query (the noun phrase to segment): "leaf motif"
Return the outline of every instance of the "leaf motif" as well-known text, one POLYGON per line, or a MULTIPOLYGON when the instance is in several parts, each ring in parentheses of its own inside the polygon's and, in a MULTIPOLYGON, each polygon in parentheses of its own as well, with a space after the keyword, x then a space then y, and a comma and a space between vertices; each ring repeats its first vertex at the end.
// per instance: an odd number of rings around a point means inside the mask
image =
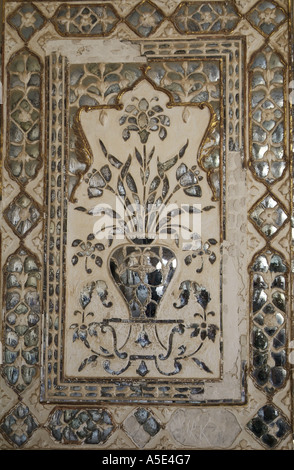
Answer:
POLYGON ((186 144, 183 146, 179 152, 179 158, 182 158, 184 155, 189 144, 189 140, 187 140, 186 144))
POLYGON ((215 264, 214 263, 216 260, 216 256, 214 252, 209 256, 209 260, 211 264, 215 264))
POLYGON ((191 327, 194 328, 194 329, 191 334, 190 336, 191 338, 193 337, 197 337, 199 335, 200 331, 200 329, 199 324, 192 324, 191 327))
POLYGON ((156 194, 154 191, 148 198, 147 200, 147 204, 152 206, 153 205, 155 200, 156 194))
POLYGON ((100 170, 100 171, 102 175, 105 180, 105 181, 110 182, 112 175, 111 171, 108 165, 103 166, 100 170))
POLYGON ((208 211, 216 207, 214 206, 206 206, 201 210, 204 211, 208 211))
POLYGON ((178 156, 177 155, 173 157, 168 160, 162 164, 162 167, 164 171, 168 171, 171 168, 176 164, 178 160, 178 156))
POLYGON ((84 368, 87 364, 88 360, 88 358, 87 358, 83 360, 78 369, 78 371, 80 371, 84 369, 84 368))
POLYGON ((96 242, 95 247, 98 251, 103 251, 105 250, 105 246, 101 243, 97 243, 96 242))
POLYGON ((145 178, 144 173, 141 167, 140 170, 140 175, 143 186, 145 182, 145 178))
POLYGON ((132 158, 130 154, 126 162, 121 171, 121 178, 124 179, 128 171, 131 164, 132 158))
POLYGON ((159 161, 159 160, 158 158, 157 165, 157 170, 160 177, 161 178, 165 177, 164 176, 163 164, 159 161))
POLYGON ((192 260, 192 256, 191 255, 187 255, 189 256, 185 257, 184 261, 187 266, 191 264, 192 260))
POLYGON ((218 330, 218 327, 217 326, 212 324, 208 326, 208 339, 213 341, 214 343, 216 335, 216 334, 218 330))
POLYGON ((122 180, 119 177, 118 179, 117 185, 118 193, 119 195, 123 197, 126 195, 126 191, 123 184, 122 180))
POLYGON ((108 157, 108 159, 111 165, 118 169, 120 169, 122 167, 123 163, 115 157, 113 155, 109 154, 108 157))
POLYGON ((148 166, 145 172, 144 184, 147 184, 150 174, 150 170, 148 166))
POLYGON ((88 210, 86 208, 80 206, 78 207, 77 207, 74 209, 82 212, 86 212, 88 210))
POLYGON ((92 299, 92 296, 95 284, 93 281, 92 283, 87 285, 83 287, 83 289, 80 293, 80 304, 83 309, 85 309, 92 299))
POLYGON ((194 206, 182 206, 182 209, 190 214, 197 213, 197 214, 201 213, 201 210, 194 206))
POLYGON ((95 264, 99 267, 101 267, 103 263, 103 261, 101 257, 97 256, 96 256, 95 260, 95 264))
POLYGON ((141 167, 143 166, 143 160, 141 155, 137 148, 135 148, 135 155, 141 167))
POLYGON ((155 146, 153 146, 153 148, 151 150, 149 156, 148 154, 148 159, 147 164, 149 164, 154 154, 155 150, 155 146))
POLYGON ((106 97, 111 94, 115 93, 117 94, 120 90, 119 84, 118 83, 114 83, 116 84, 113 84, 109 86, 104 94, 104 97, 106 97))
POLYGON ((197 301, 202 307, 205 310, 207 306, 211 299, 209 292, 203 287, 199 287, 197 284, 195 296, 197 300, 197 301))
POLYGON ((163 127, 161 127, 159 133, 159 135, 158 133, 160 139, 163 140, 167 137, 167 132, 165 128, 163 127))
POLYGON ((100 345, 100 349, 103 353, 104 354, 110 354, 110 352, 106 349, 101 346, 100 345))
POLYGON ((180 309, 187 305, 189 301, 190 295, 190 290, 188 289, 183 289, 179 297, 180 303, 179 307, 176 303, 173 303, 174 308, 179 309, 180 309))
POLYGON ((160 180, 161 181, 159 177, 157 176, 155 176, 150 185, 149 190, 149 194, 157 189, 160 184, 160 180))
POLYGON ((129 188, 132 192, 137 193, 138 191, 137 192, 137 187, 135 182, 131 174, 129 172, 126 176, 126 182, 129 188))
POLYGON ((82 243, 82 240, 78 239, 75 239, 72 243, 72 247, 76 247, 77 246, 81 243, 82 243))
POLYGON ((131 133, 130 135, 130 133, 128 129, 129 128, 125 128, 123 131, 122 136, 125 142, 126 141, 130 138, 131 133))
POLYGON ((199 360, 200 359, 194 358, 192 358, 195 363, 203 370, 208 373, 212 373, 212 372, 204 362, 199 360))
POLYGON ((100 145, 105 157, 107 158, 108 154, 108 153, 105 146, 103 142, 99 139, 99 141, 100 145))
POLYGON ((93 355, 88 358, 88 363, 90 363, 96 361, 96 360, 98 356, 97 354, 93 355))
POLYGON ((198 185, 194 185, 189 188, 185 188, 183 192, 189 196, 196 197, 201 197, 202 195, 202 190, 200 186, 198 185))
POLYGON ((196 270, 197 273, 201 273, 203 271, 204 265, 202 260, 202 263, 199 269, 198 267, 196 270))
POLYGON ((90 215, 94 216, 103 215, 107 215, 111 218, 115 218, 119 219, 122 217, 117 212, 107 207, 96 207, 94 208, 89 210, 88 213, 90 215))
POLYGON ((166 175, 163 181, 162 196, 163 200, 167 195, 169 191, 169 182, 167 177, 166 175))
POLYGON ((75 266, 78 262, 79 258, 75 255, 74 255, 71 260, 72 264, 75 266))

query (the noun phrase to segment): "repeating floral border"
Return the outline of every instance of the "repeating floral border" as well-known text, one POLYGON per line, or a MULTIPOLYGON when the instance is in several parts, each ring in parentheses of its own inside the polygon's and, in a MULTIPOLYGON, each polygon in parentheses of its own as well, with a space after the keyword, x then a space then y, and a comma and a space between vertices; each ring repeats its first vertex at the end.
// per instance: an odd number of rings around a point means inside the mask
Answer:
MULTIPOLYGON (((185 36, 203 34, 220 34, 227 33, 234 30, 238 30, 239 24, 242 20, 247 20, 251 25, 263 38, 263 43, 259 52, 265 51, 270 46, 278 56, 280 51, 275 50, 271 38, 285 24, 287 16, 287 6, 286 2, 267 2, 271 8, 264 8, 265 1, 261 0, 255 3, 249 10, 237 0, 234 2, 225 2, 230 4, 232 8, 235 23, 230 26, 227 25, 212 32, 208 30, 202 31, 195 31, 195 17, 197 20, 197 9, 203 2, 184 2, 180 5, 173 1, 174 9, 168 16, 153 3, 149 1, 137 2, 134 8, 128 8, 128 0, 122 2, 120 9, 121 12, 124 5, 127 9, 127 16, 121 16, 116 4, 96 2, 97 5, 104 6, 104 11, 107 9, 113 13, 115 23, 110 29, 95 33, 96 37, 100 37, 112 34, 122 21, 130 28, 137 37, 146 38, 150 38, 157 33, 163 22, 166 21, 177 30, 178 34, 185 36), (139 30, 137 21, 139 16, 147 13, 145 30, 139 30), (189 16, 189 22, 185 21, 181 24, 181 14, 185 10, 186 14, 186 21, 189 16), (143 7, 143 11, 139 10, 143 7)), ((248 423, 248 430, 263 448, 270 448, 275 447, 280 444, 290 432, 288 420, 274 403, 274 395, 281 388, 277 387, 274 391, 261 387, 265 395, 265 403, 264 407, 260 408, 248 423), (273 422, 276 426, 278 421, 278 431, 274 432, 273 422)), ((0 426, 1 432, 4 437, 12 446, 17 448, 26 446, 34 432, 40 427, 35 416, 30 411, 27 406, 21 403, 13 407, 2 417, 0 426)), ((10 11, 8 24, 19 34, 20 41, 23 41, 29 51, 29 43, 31 39, 36 34, 49 22, 53 21, 56 33, 60 27, 58 21, 52 19, 56 11, 52 9, 52 13, 47 16, 44 11, 37 7, 38 2, 33 2, 33 10, 31 7, 32 3, 26 3, 10 11), (18 17, 15 13, 20 11, 23 7, 25 8, 18 17), (24 22, 20 23, 19 16, 24 17, 24 22), (28 5, 27 10, 24 5, 28 5)), ((20 221, 26 227, 30 227, 22 234, 17 231, 17 225, 14 223, 18 216, 12 215, 6 213, 6 222, 19 238, 19 247, 5 259, 2 261, 7 278, 8 273, 13 275, 15 272, 20 276, 21 270, 15 264, 15 271, 9 271, 12 258, 20 254, 23 248, 23 253, 30 253, 30 251, 26 246, 28 233, 41 223, 40 213, 37 217, 35 210, 30 210, 33 204, 33 209, 38 209, 38 203, 29 195, 24 193, 22 185, 20 183, 18 196, 12 201, 17 215, 19 207, 27 210, 25 219, 20 221)), ((284 204, 280 201, 280 194, 281 188, 277 181, 269 183, 261 180, 263 179, 257 176, 253 166, 250 166, 251 173, 259 189, 263 186, 266 191, 264 199, 268 196, 272 196, 280 207, 284 204)), ((7 376, 4 371, 7 362, 2 368, 2 373, 9 386, 13 387, 21 399, 27 387, 32 387, 33 382, 39 380, 37 375, 31 375, 31 380, 25 380, 26 375, 22 375, 23 379, 22 385, 17 388, 13 382, 13 372, 9 376, 12 382, 9 381, 7 376)), ((264 241, 264 246, 259 252, 268 253, 275 256, 279 255, 277 248, 277 238, 273 239, 270 235, 269 231, 258 231, 264 241)), ((285 302, 287 302, 287 306, 284 311, 288 335, 287 333, 288 341, 291 337, 291 322, 289 316, 290 297, 289 288, 286 291, 285 302)), ((284 154, 282 160, 285 160, 285 174, 287 165, 291 164, 290 159, 294 150, 285 145, 289 140, 289 136, 284 136, 284 154)), ((17 331, 26 331, 33 327, 32 323, 22 324, 15 324, 8 326, 9 333, 16 331, 16 326, 22 327, 17 331)), ((27 274, 31 271, 26 272, 27 279, 23 281, 27 282, 29 277, 32 279, 37 279, 36 274, 40 265, 40 261, 37 255, 33 255, 36 268, 32 268, 34 274, 33 278, 27 274)), ((19 365, 20 369, 28 365, 26 361, 30 355, 24 353, 25 349, 20 349, 17 354, 18 360, 22 356, 23 362, 19 365)), ((52 411, 52 417, 48 425, 52 432, 53 426, 57 419, 55 413, 63 413, 62 408, 57 407, 55 412, 52 411)), ((16 347, 13 340, 14 334, 9 334, 10 341, 8 345, 10 360, 16 355, 11 354, 11 348, 14 351, 16 347)), ((257 383, 255 372, 256 368, 252 359, 251 366, 251 375, 256 386, 260 389, 260 384, 257 383)), ((287 84, 290 78, 284 74, 286 78, 283 87, 284 110, 286 105, 285 100, 287 96, 287 84)), ((9 229, 4 226, 2 233, 2 245, 9 239, 9 229)), ((38 163, 34 177, 35 178, 42 174, 40 154, 37 158, 38 163)), ((281 232, 289 232, 289 218, 281 223, 281 232)), ((252 303, 252 331, 254 335, 254 322, 256 311, 252 303)), ((260 214, 268 209, 270 217, 273 207, 262 206, 260 214)), ((78 439, 86 439, 89 434, 84 430, 78 439)), ((278 286, 272 286, 269 294, 272 298, 275 290, 278 286)), ((253 208, 249 210, 250 216, 260 201, 256 198, 256 203, 253 208)), ((286 354, 288 353, 287 343, 283 343, 282 347, 286 354)), ((18 307, 18 302, 12 299, 12 304, 14 309, 18 307)), ((79 423, 86 422, 86 417, 79 417, 79 423)), ((258 51, 250 60, 253 67, 253 60, 257 57, 258 51)), ((12 309, 8 309, 5 318, 7 323, 8 316, 12 309)), ((249 90, 249 103, 252 98, 252 90, 249 90)), ((283 70, 287 70, 289 66, 285 62, 283 70)), ((290 205, 284 209, 290 214, 290 205)), ((34 361, 31 351, 29 361, 34 361)), ((284 387, 290 383, 285 381, 282 386, 284 387)), ((74 442, 69 440, 61 441, 67 443, 74 442)), ((40 347, 40 343, 37 340, 36 347, 40 347)), ((28 307, 33 305, 27 300, 28 307)), ((252 285, 252 289, 256 289, 256 284, 252 285)), ((74 427, 76 425, 74 421, 70 421, 74 427)), ((249 146, 249 153, 254 149, 249 146)), ((3 292, 3 299, 6 299, 5 292, 3 292)), ((14 282, 19 282, 16 280, 12 280, 12 287, 14 282)), ((26 317, 27 323, 32 321, 26 317)), ((59 431, 64 432, 63 436, 67 436, 65 431, 59 431)), ((290 374, 289 365, 288 363, 287 368, 290 374)), ((89 419, 96 419, 87 415, 89 419)), ((94 437, 95 444, 99 444, 94 437)), ((72 2, 73 5, 77 5, 77 2, 72 2)), ((3 123, 4 116, 2 116, 2 129, 3 123)), ((8 211, 8 206, 3 209, 8 211)), ((213 9, 205 13, 211 13, 213 9)), ((250 39, 250 31, 247 38, 250 39)), ((256 229, 253 222, 253 230, 256 229)), ((280 234, 278 240, 282 240, 280 234)), ((23 339, 25 345, 27 340, 23 339)), ((254 353, 253 348, 252 351, 252 358, 254 353)), ((292 69, 292 79, 294 74, 292 69)), ((20 300, 19 304, 24 304, 20 300)), ((75 413, 80 412, 77 409, 75 413)), ((9 2, 6 3, 10 7, 9 2)), ((5 185, 3 190, 6 190, 5 185)), ((4 163, 7 165, 8 161, 4 163)), ((253 220, 249 218, 250 222, 253 220)), ((290 241, 290 234, 288 238, 290 241)), ((38 359, 36 363, 38 366, 38 359)), ((55 434, 59 436, 62 434, 55 434)))

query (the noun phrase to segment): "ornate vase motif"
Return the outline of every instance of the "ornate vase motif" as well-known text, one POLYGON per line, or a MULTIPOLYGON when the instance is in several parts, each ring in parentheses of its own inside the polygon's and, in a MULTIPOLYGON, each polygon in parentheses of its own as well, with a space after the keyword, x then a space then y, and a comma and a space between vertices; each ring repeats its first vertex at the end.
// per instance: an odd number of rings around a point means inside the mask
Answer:
POLYGON ((156 245, 147 246, 144 244, 154 240, 142 239, 138 241, 144 246, 129 245, 125 245, 114 250, 110 258, 110 269, 114 280, 121 292, 128 305, 131 319, 155 319, 157 308, 167 289, 174 274, 177 264, 175 255, 171 249, 164 246, 156 245))
MULTIPOLYGON (((118 315, 118 308, 114 309, 116 315, 105 315, 100 321, 92 306, 94 297, 97 293, 104 306, 109 309, 112 305, 107 299, 109 287, 102 281, 93 281, 83 287, 80 297, 82 327, 77 322, 71 326, 74 330, 74 341, 81 340, 92 353, 79 367, 79 372, 91 364, 97 364, 99 373, 130 377, 134 374, 143 377, 148 374, 160 377, 178 375, 182 371, 184 363, 192 359, 197 366, 208 374, 213 373, 205 363, 197 359, 196 355, 207 338, 214 341, 218 329, 216 325, 208 324, 207 316, 215 313, 206 311, 210 298, 209 292, 197 282, 185 281, 179 288, 180 297, 179 302, 174 302, 164 315, 159 308, 175 274, 178 264, 176 252, 185 249, 180 244, 185 239, 194 256, 202 258, 202 269, 198 268, 199 275, 203 268, 203 258, 208 254, 211 266, 215 261, 215 254, 210 251, 210 246, 217 243, 213 238, 203 244, 197 227, 190 226, 189 216, 212 210, 214 206, 200 207, 199 202, 202 198, 201 170, 207 172, 208 185, 212 185, 212 172, 207 170, 202 158, 198 158, 199 165, 192 164, 195 153, 199 155, 215 125, 215 114, 208 103, 189 103, 185 106, 177 106, 168 92, 159 88, 144 74, 132 88, 124 90, 119 94, 115 105, 82 109, 76 116, 75 129, 79 144, 79 157, 86 167, 86 171, 104 159, 100 169, 91 169, 86 178, 88 201, 97 203, 90 209, 82 207, 76 208, 95 218, 93 233, 88 235, 87 242, 74 240, 79 250, 72 259, 73 264, 77 263, 80 256, 85 256, 85 268, 87 273, 94 276, 96 269, 89 267, 87 259, 94 259, 96 265, 101 267, 102 259, 95 252, 110 248, 115 239, 115 246, 108 257, 108 266, 111 279, 120 292, 128 308, 128 317, 118 315), (193 314, 202 318, 202 324, 195 323, 192 312, 188 322, 175 313, 187 305, 191 293, 203 312, 193 314), (180 124, 184 127, 178 145, 175 141, 175 130, 180 124), (94 116, 98 116, 99 130, 97 135, 91 132, 94 116), (110 130, 121 138, 121 148, 111 140, 110 130), (190 198, 198 204, 186 203, 186 198, 190 198), (183 193, 184 197, 177 199, 178 193, 183 193), (93 318, 87 325, 87 317, 93 318)), ((190 263, 191 254, 185 257, 186 266, 190 263)))

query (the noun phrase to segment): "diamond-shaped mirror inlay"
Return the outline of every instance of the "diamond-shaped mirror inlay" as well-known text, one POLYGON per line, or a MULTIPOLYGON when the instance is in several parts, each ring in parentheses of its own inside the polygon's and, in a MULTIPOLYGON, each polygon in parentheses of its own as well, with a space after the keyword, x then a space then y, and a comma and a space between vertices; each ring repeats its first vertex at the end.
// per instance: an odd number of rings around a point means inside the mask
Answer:
POLYGON ((261 408, 259 410, 257 414, 253 419, 248 422, 247 426, 250 431, 256 439, 258 439, 265 448, 270 449, 276 447, 283 438, 290 432, 291 428, 289 423, 287 419, 282 415, 281 411, 272 404, 268 404, 261 408))
POLYGON ((41 215, 41 209, 36 201, 33 200, 27 193, 23 192, 18 195, 10 204, 4 212, 4 216, 7 222, 13 230, 18 236, 22 238, 26 236, 37 224, 40 219, 41 215))
POLYGON ((275 235, 283 226, 288 217, 286 212, 281 203, 276 200, 271 194, 267 194, 251 209, 250 214, 250 218, 254 225, 260 233, 264 236, 269 239, 275 235))
POLYGON ((5 436, 14 444, 15 444, 19 447, 23 446, 27 442, 38 426, 34 418, 31 414, 29 408, 25 405, 21 403, 9 412, 2 420, 0 427, 5 436))
POLYGON ((148 409, 144 408, 138 408, 132 414, 127 417, 123 424, 124 429, 131 438, 136 445, 140 448, 144 448, 152 438, 158 434, 162 428, 162 427, 158 420, 148 409))
POLYGON ((273 1, 261 1, 251 9, 249 13, 247 14, 247 18, 252 25, 263 35, 267 37, 277 30, 280 25, 285 21, 286 15, 284 11, 278 4, 273 1))
POLYGON ((30 40, 33 35, 45 25, 46 20, 36 6, 30 2, 28 2, 17 8, 8 18, 8 22, 11 26, 17 30, 20 36, 25 42, 30 40))
POLYGON ((139 36, 143 37, 147 37, 151 35, 159 26, 164 19, 164 15, 160 9, 153 3, 148 0, 140 4, 135 8, 131 12, 126 18, 126 22, 130 28, 134 30, 139 36))

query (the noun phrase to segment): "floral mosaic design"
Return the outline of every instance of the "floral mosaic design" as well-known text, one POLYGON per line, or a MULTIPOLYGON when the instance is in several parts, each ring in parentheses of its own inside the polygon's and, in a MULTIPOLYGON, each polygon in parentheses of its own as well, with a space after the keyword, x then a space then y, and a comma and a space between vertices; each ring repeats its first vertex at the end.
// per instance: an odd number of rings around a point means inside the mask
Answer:
POLYGON ((247 426, 250 431, 254 436, 257 439, 261 442, 263 446, 269 449, 275 448, 279 443, 290 431, 290 426, 288 421, 282 414, 280 410, 273 405, 269 404, 264 406, 258 411, 257 416, 250 421, 247 426))
POLYGON ((83 444, 100 445, 106 442, 115 428, 111 415, 105 409, 79 409, 71 408, 61 409, 57 408, 51 415, 49 420, 48 427, 53 437, 57 442, 65 444, 83 444))
POLYGON ((246 16, 251 24, 263 35, 267 37, 273 33, 286 19, 286 15, 283 9, 276 2, 268 1, 261 1, 256 4, 250 11, 246 16))
POLYGON ((174 13, 173 18, 176 27, 179 32, 188 34, 205 33, 213 33, 228 32, 235 28, 239 21, 239 17, 234 5, 230 2, 208 2, 204 4, 201 2, 182 2, 174 13))
POLYGON ((283 226, 288 217, 286 211, 277 200, 272 195, 268 194, 262 198, 255 206, 255 208, 251 210, 250 218, 257 228, 267 239, 271 239, 283 226))
POLYGON ((8 110, 10 117, 7 133, 9 137, 8 156, 6 160, 6 167, 14 179, 21 184, 25 185, 37 176, 42 163, 41 136, 41 127, 40 108, 42 99, 41 92, 41 86, 42 66, 39 58, 28 50, 24 49, 23 51, 18 53, 11 58, 8 67, 8 77, 10 86, 10 90, 8 96, 8 110))
POLYGON ((22 238, 26 236, 37 224, 41 216, 41 209, 37 203, 30 198, 28 194, 24 193, 20 193, 12 202, 4 212, 4 216, 7 222, 18 236, 22 238))
POLYGON ((252 155, 250 160, 253 171, 256 177, 266 184, 273 184, 283 177, 287 164, 287 159, 285 123, 285 113, 284 109, 285 103, 284 95, 285 83, 285 66, 279 55, 270 48, 272 47, 268 46, 255 54, 251 61, 250 74, 250 111, 252 115, 250 134, 252 149, 252 155))
POLYGON ((30 412, 28 407, 22 404, 20 404, 10 411, 8 415, 4 417, 1 421, 0 428, 2 432, 9 440, 19 448, 27 443, 30 438, 35 431, 38 427, 38 425, 30 412))
MULTIPOLYGON (((188 213, 197 209, 188 204, 162 218, 158 209, 172 200, 175 193, 181 190, 191 198, 201 198, 202 194, 200 172, 195 164, 192 171, 184 162, 191 151, 188 135, 186 144, 179 147, 177 154, 164 161, 158 156, 155 164, 156 143, 168 139, 169 126, 175 125, 163 105, 163 99, 170 99, 145 75, 134 84, 133 90, 127 89, 120 94, 126 100, 119 114, 117 108, 97 108, 107 112, 108 120, 111 113, 122 129, 121 140, 130 141, 136 142, 133 151, 124 162, 107 149, 101 134, 99 140, 101 168, 86 175, 85 182, 89 184, 87 193, 91 204, 94 197, 102 197, 107 191, 115 195, 123 205, 127 218, 122 218, 120 212, 105 205, 106 198, 100 206, 77 206, 75 210, 91 216, 104 218, 109 215, 109 224, 100 231, 109 229, 109 241, 111 246, 113 234, 120 233, 133 245, 117 247, 111 254, 109 266, 113 280, 128 306, 130 321, 136 320, 137 326, 130 325, 123 348, 118 349, 117 345, 120 340, 120 333, 116 326, 116 319, 99 321, 90 304, 97 285, 102 289, 103 306, 111 307, 111 303, 106 304, 108 288, 102 281, 93 281, 82 288, 79 300, 83 310, 81 322, 74 323, 69 327, 74 329, 73 342, 77 345, 81 340, 91 354, 83 359, 77 371, 101 366, 109 375, 118 376, 133 368, 139 376, 144 377, 151 373, 150 361, 160 375, 171 376, 179 374, 191 357, 202 371, 212 373, 208 366, 195 356, 207 337, 214 342, 218 329, 214 324, 208 327, 208 335, 196 323, 191 325, 179 320, 171 321, 172 327, 166 330, 168 345, 163 352, 162 344, 156 352, 154 336, 159 334, 160 326, 156 324, 158 307, 171 281, 177 265, 175 254, 168 247, 151 244, 163 233, 174 234, 173 221, 182 211, 188 213), (137 327, 146 323, 146 319, 153 320, 155 325, 146 324, 140 332, 137 327), (134 340, 138 347, 136 352, 130 353, 129 349, 134 340), (193 345, 183 346, 189 336, 194 339, 193 345), (174 176, 178 182, 175 188, 171 187, 170 180, 174 176), (140 186, 135 180, 135 171, 141 178, 140 186), (146 98, 141 98, 140 89, 147 91, 146 98), (147 145, 153 132, 153 147, 147 145), (111 346, 106 346, 112 336, 111 346), (179 336, 183 337, 179 346, 179 336)), ((73 242, 73 246, 79 245, 83 250, 74 255, 72 262, 75 267, 79 256, 95 257, 93 252, 98 244, 93 246, 90 240, 94 235, 88 234, 87 245, 78 239, 73 242)), ((206 306, 211 297, 204 287, 197 284, 200 294, 195 296, 203 304, 204 314, 196 314, 206 320, 206 306)), ((198 210, 204 213, 213 210, 216 206, 205 206, 198 210)), ((79 140, 84 140, 81 127, 77 121, 77 130, 82 136, 79 140)), ((95 225, 95 236, 99 239, 98 221, 95 225)), ((211 253, 210 264, 214 264, 217 256, 211 253)), ((197 237, 190 231, 190 242, 197 237)), ((86 267, 86 273, 91 274, 93 269, 86 267)), ((196 109, 204 104, 192 103, 196 109)), ((216 239, 210 239, 211 244, 217 244, 216 239)), ((84 162, 89 157, 85 155, 84 162)), ((75 311, 75 315, 82 312, 75 311)))
MULTIPOLYGON (((208 101, 212 108, 215 118, 201 154, 200 164, 208 176, 216 201, 219 197, 220 189, 219 174, 221 155, 221 143, 220 130, 221 108, 220 100, 221 92, 220 61, 209 60, 205 61, 182 62, 152 63, 146 68, 146 76, 155 84, 169 92, 174 103, 187 103, 200 104, 208 101)), ((124 89, 132 87, 135 83, 143 77, 142 66, 133 64, 89 64, 71 66, 70 113, 70 118, 72 125, 70 136, 71 158, 72 163, 70 167, 77 173, 83 171, 78 157, 76 141, 79 137, 75 131, 74 118, 79 106, 115 105, 117 97, 124 89)), ((126 142, 133 132, 140 132, 142 144, 147 142, 150 133, 157 133, 162 141, 166 138, 170 123, 168 118, 156 103, 147 103, 145 99, 138 99, 138 103, 131 103, 122 117, 120 123, 123 130, 123 137, 126 142), (142 142, 144 138, 146 142, 142 142)), ((110 168, 104 165, 102 173, 94 175, 95 171, 89 175, 89 194, 93 197, 101 196, 111 178, 110 168)), ((183 118, 186 122, 191 114, 188 105, 183 108, 183 118)), ((100 115, 100 121, 104 122, 106 111, 102 109, 100 115)), ((196 189, 191 188, 190 193, 195 193, 196 189)), ((194 181, 198 180, 195 172, 194 181)))
POLYGON ((34 34, 44 26, 46 22, 46 20, 43 15, 40 11, 35 5, 30 2, 27 3, 23 2, 24 4, 18 7, 8 18, 8 23, 17 30, 21 38, 26 42, 30 40, 34 34))
POLYGON ((39 263, 35 256, 26 249, 22 247, 15 253, 8 258, 5 267, 5 276, 6 300, 5 307, 6 311, 5 324, 5 348, 4 352, 5 358, 4 374, 6 381, 20 393, 24 391, 31 383, 34 377, 37 375, 39 362, 39 346, 41 314, 40 284, 41 276, 39 263))
POLYGON ((135 97, 134 101, 137 101, 137 105, 133 103, 125 108, 126 114, 121 117, 120 124, 122 126, 127 123, 123 131, 123 138, 126 142, 130 137, 130 132, 134 131, 139 133, 141 143, 145 144, 147 142, 150 132, 158 132, 158 135, 161 140, 165 139, 167 135, 166 127, 169 127, 170 123, 168 116, 163 114, 163 108, 155 104, 154 106, 144 98, 139 99, 135 97))
MULTIPOLYGON (((232 2, 210 2, 205 5, 200 2, 183 2, 176 8, 168 8, 174 10, 170 15, 166 16, 158 5, 150 0, 143 0, 128 12, 124 17, 120 18, 116 5, 110 5, 105 3, 88 5, 86 6, 81 4, 73 5, 63 5, 58 9, 56 18, 54 17, 53 22, 56 29, 61 35, 68 36, 79 36, 83 35, 97 37, 107 36, 113 32, 118 24, 125 23, 138 37, 147 38, 156 32, 162 23, 167 19, 173 23, 180 34, 213 33, 223 33, 231 31, 235 28, 241 18, 232 2)), ((120 8, 124 9, 122 5, 120 8)))
MULTIPOLYGON (((208 176, 215 200, 219 199, 220 191, 219 173, 221 162, 221 138, 220 134, 221 120, 221 78, 220 63, 216 60, 205 60, 201 61, 192 61, 174 62, 172 61, 151 63, 147 75, 151 77, 155 83, 167 90, 171 95, 174 103, 196 103, 209 102, 215 116, 213 124, 201 151, 200 164, 208 176)), ((190 115, 189 107, 185 106, 183 110, 183 121, 188 120, 190 115)))
POLYGON ((139 35, 143 37, 148 37, 155 32, 158 27, 164 19, 164 15, 160 9, 153 3, 148 0, 141 3, 136 7, 132 11, 126 18, 126 24, 134 31, 139 35))
POLYGON ((104 36, 111 33, 119 21, 119 18, 111 5, 104 4, 100 5, 90 5, 86 6, 82 4, 76 5, 62 5, 58 10, 54 18, 54 24, 57 31, 66 36, 83 36, 87 35, 92 36, 104 36))
POLYGON ((274 394, 278 390, 284 386, 287 376, 287 363, 286 354, 287 340, 285 326, 285 321, 287 309, 288 268, 280 254, 268 250, 258 255, 255 259, 251 267, 252 297, 253 300, 252 305, 253 327, 252 332, 252 362, 253 366, 252 373, 257 385, 270 395, 274 394))

